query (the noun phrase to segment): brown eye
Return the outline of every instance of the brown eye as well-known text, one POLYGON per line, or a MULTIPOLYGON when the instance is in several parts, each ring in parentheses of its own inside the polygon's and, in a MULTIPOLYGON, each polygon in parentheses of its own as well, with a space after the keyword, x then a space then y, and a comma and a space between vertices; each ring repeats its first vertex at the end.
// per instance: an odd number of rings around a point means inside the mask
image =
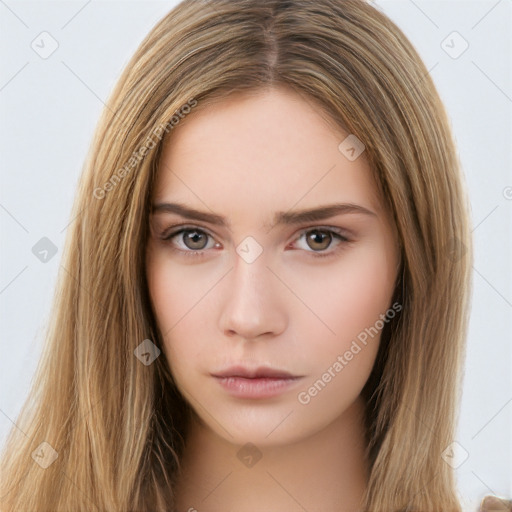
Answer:
POLYGON ((198 230, 183 230, 183 236, 182 240, 186 247, 192 250, 201 250, 205 248, 208 240, 208 235, 198 230))
POLYGON ((300 236, 296 239, 295 243, 296 247, 316 258, 336 256, 337 253, 347 247, 350 241, 339 228, 329 227, 316 227, 311 229, 307 229, 301 232, 300 236))
POLYGON ((188 228, 183 228, 168 235, 163 237, 163 240, 171 244, 176 246, 177 250, 184 252, 199 254, 200 251, 210 248, 215 244, 208 246, 209 239, 213 238, 209 234, 197 228, 190 227, 188 228))
POLYGON ((319 251, 327 249, 330 245, 333 238, 332 234, 329 231, 316 229, 307 232, 306 236, 306 240, 308 245, 311 249, 315 251, 319 251))

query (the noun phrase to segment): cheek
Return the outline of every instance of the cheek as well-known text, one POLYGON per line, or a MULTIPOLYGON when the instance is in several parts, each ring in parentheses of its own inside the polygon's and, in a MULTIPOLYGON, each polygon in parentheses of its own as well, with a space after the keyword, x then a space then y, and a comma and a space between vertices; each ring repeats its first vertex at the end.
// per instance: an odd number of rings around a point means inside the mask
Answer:
POLYGON ((207 330, 204 324, 210 321, 204 316, 208 314, 204 307, 209 291, 219 279, 211 270, 201 277, 201 271, 191 266, 187 268, 181 267, 169 261, 165 254, 156 253, 147 257, 147 277, 150 297, 155 313, 157 323, 163 339, 164 351, 170 367, 178 382, 181 380, 180 376, 188 373, 187 368, 200 361, 201 355, 206 353, 207 344, 212 342, 208 339, 203 335, 207 330))
POLYGON ((361 256, 357 262, 348 269, 346 274, 340 277, 340 281, 338 289, 339 300, 338 317, 342 311, 345 324, 351 325, 360 330, 373 325, 380 315, 387 311, 392 296, 394 281, 387 268, 379 258, 370 254, 361 256))
POLYGON ((159 327, 164 338, 166 333, 174 332, 188 315, 193 311, 194 305, 199 303, 207 291, 211 279, 200 277, 199 273, 193 266, 187 267, 177 265, 164 250, 156 249, 147 253, 146 272, 151 302, 155 311, 159 327))
POLYGON ((385 324, 381 318, 391 306, 391 300, 394 289, 394 276, 384 257, 378 251, 358 252, 358 257, 352 261, 345 260, 336 272, 330 271, 330 280, 322 279, 315 281, 325 285, 314 287, 309 299, 318 306, 317 314, 334 333, 320 328, 318 322, 313 325, 314 320, 309 320, 308 333, 324 332, 324 335, 316 336, 317 343, 310 345, 305 344, 303 348, 312 371, 298 398, 308 415, 320 415, 332 410, 334 414, 346 408, 360 393, 372 370, 378 350, 382 329, 385 324))
POLYGON ((316 274, 305 280, 296 281, 299 292, 317 316, 308 315, 311 331, 315 322, 319 333, 326 342, 322 345, 329 351, 342 350, 350 345, 351 341, 366 329, 372 327, 389 308, 394 288, 394 275, 384 252, 368 246, 367 250, 351 254, 339 264, 320 269, 316 274), (319 322, 318 318, 322 320, 324 326, 319 322))

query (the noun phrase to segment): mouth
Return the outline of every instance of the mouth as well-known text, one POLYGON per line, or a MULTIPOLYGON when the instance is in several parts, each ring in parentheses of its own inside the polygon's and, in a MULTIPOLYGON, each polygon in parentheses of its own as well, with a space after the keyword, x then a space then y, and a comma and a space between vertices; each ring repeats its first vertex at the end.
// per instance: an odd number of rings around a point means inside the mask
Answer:
POLYGON ((262 379, 266 378, 285 379, 299 378, 303 376, 294 375, 287 371, 269 367, 267 366, 262 366, 254 368, 250 368, 238 365, 227 368, 224 370, 210 374, 213 376, 221 378, 228 377, 236 377, 248 379, 262 379))
POLYGON ((267 398, 278 395, 288 390, 304 377, 300 375, 294 375, 287 371, 266 367, 262 367, 251 369, 239 366, 229 368, 223 371, 211 374, 219 383, 223 389, 236 398, 257 399, 267 398))

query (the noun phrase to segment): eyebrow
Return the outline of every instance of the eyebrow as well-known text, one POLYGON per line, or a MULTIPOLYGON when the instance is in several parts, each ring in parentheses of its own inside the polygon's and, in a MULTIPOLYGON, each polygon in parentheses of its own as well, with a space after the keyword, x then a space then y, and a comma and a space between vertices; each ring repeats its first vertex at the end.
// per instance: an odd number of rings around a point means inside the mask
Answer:
MULTIPOLYGON (((275 212, 273 225, 295 225, 304 223, 324 220, 338 215, 347 214, 361 214, 378 217, 376 213, 360 205, 349 203, 336 203, 315 208, 295 211, 275 212)), ((201 211, 191 208, 180 203, 166 203, 156 203, 152 207, 152 214, 165 213, 176 214, 188 219, 206 222, 218 226, 230 228, 230 223, 222 216, 213 213, 201 211)))

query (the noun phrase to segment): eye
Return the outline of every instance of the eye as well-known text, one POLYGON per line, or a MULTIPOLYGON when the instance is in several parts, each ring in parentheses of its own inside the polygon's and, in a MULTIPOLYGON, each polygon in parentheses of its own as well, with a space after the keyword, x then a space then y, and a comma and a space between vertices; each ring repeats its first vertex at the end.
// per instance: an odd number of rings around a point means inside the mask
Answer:
MULTIPOLYGON (((179 229, 170 233, 165 232, 160 238, 171 245, 171 249, 178 252, 183 255, 198 258, 204 256, 208 249, 223 247, 219 243, 215 242, 213 236, 208 233, 204 230, 193 226, 181 226, 179 229)), ((295 244, 304 239, 306 242, 306 246, 298 247, 315 257, 325 257, 333 255, 343 248, 345 244, 351 242, 336 228, 316 227, 302 231, 299 237, 294 240, 295 244), (337 242, 332 250, 326 250, 332 246, 334 241, 337 242)))
POLYGON ((333 228, 325 228, 319 227, 303 231, 301 234, 296 240, 300 242, 303 238, 306 242, 306 248, 303 247, 306 252, 311 252, 314 257, 322 257, 329 256, 341 249, 344 243, 348 243, 349 239, 333 228), (330 251, 325 251, 331 246, 333 241, 337 241, 334 249, 330 251))
POLYGON ((179 251, 188 255, 199 256, 203 255, 203 251, 221 245, 214 242, 208 246, 208 238, 214 239, 208 233, 195 227, 182 227, 182 228, 162 237, 163 240, 177 246, 172 249, 179 251), (176 242, 172 240, 176 238, 176 242))

